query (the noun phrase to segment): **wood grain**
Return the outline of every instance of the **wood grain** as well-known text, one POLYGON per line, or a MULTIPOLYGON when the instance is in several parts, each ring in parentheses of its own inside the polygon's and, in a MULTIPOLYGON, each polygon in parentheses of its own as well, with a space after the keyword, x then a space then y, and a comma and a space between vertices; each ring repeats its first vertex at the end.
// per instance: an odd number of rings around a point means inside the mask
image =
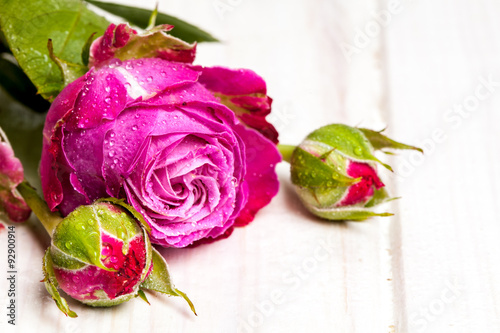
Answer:
MULTIPOLYGON (((197 64, 251 68, 264 77, 274 101, 271 119, 280 132, 281 143, 296 144, 311 131, 327 123, 339 122, 379 129, 386 127, 390 137, 425 148, 425 155, 403 152, 396 157, 383 157, 396 168, 394 174, 383 172, 390 193, 403 198, 380 208, 397 214, 393 217, 372 219, 364 223, 331 223, 314 218, 303 209, 291 189, 287 164, 278 165, 281 191, 248 227, 236 230, 227 240, 193 249, 162 250, 178 288, 189 294, 200 316, 194 317, 182 299, 150 295, 151 306, 137 299, 110 309, 91 309, 70 300, 70 306, 80 315, 76 320, 63 317, 42 286, 41 257, 49 242, 35 221, 16 226, 18 250, 18 326, 7 326, 3 309, 0 315, 1 332, 278 332, 448 332, 453 333, 500 332, 500 225, 495 209, 500 203, 500 150, 496 147, 500 139, 500 37, 500 4, 495 0, 457 1, 323 0, 160 1, 160 9, 203 27, 224 42, 198 45, 197 64), (346 56, 346 45, 357 48, 351 56, 346 56)), ((0 233, 0 268, 6 267, 6 232, 0 233)), ((0 272, 0 306, 5 309, 7 283, 0 272)), ((156 1, 146 0, 139 5, 152 8, 156 1)), ((131 0, 119 3, 136 4, 131 0)))

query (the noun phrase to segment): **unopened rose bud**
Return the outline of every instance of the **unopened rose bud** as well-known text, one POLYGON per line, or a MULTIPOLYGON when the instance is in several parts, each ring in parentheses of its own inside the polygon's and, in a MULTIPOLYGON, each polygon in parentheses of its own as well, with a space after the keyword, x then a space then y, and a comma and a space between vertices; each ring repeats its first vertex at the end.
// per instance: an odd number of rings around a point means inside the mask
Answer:
POLYGON ((105 307, 119 304, 138 296, 147 301, 143 289, 156 291, 170 295, 184 297, 195 314, 194 306, 184 293, 174 288, 171 283, 166 263, 159 253, 151 245, 149 234, 150 228, 142 216, 134 208, 115 198, 101 199, 92 204, 79 206, 63 219, 49 210, 46 204, 26 182, 18 186, 21 193, 52 237, 51 247, 45 253, 43 262, 44 280, 46 288, 62 312, 71 317, 76 317, 75 313, 69 309, 67 302, 59 295, 58 287, 73 298, 88 305, 105 307))
MULTIPOLYGON (((123 207, 106 202, 98 202, 91 205, 81 206, 76 209, 57 225, 53 234, 51 247, 47 251, 44 262, 46 276, 53 272, 60 288, 70 296, 86 304, 94 306, 110 306, 124 302, 137 295, 140 285, 148 275, 152 261, 152 249, 146 231, 132 214, 123 207)), ((51 280, 50 276, 47 281, 51 280)))
POLYGON ((329 220, 363 220, 371 216, 388 216, 393 214, 387 213, 377 213, 372 210, 375 206, 390 199, 377 172, 377 165, 381 164, 392 171, 391 167, 377 159, 373 154, 375 150, 384 148, 401 149, 413 149, 421 151, 421 149, 396 142, 378 132, 366 129, 350 127, 342 124, 332 124, 323 127, 309 134, 305 140, 291 151, 290 147, 279 150, 291 152, 288 159, 291 165, 291 178, 297 193, 307 209, 315 215, 329 220))
POLYGON ((24 177, 24 172, 23 167, 19 159, 15 157, 13 150, 4 133, 0 127, 0 213, 5 213, 9 219, 14 222, 22 222, 28 219, 31 213, 30 209, 26 203, 16 190, 17 185, 23 181, 24 177))

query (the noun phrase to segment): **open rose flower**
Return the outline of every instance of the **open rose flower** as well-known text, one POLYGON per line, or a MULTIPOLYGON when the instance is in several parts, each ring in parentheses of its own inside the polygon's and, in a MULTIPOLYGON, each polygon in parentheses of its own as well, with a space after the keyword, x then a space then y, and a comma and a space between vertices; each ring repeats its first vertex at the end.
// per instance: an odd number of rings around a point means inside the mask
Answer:
POLYGON ((390 199, 377 171, 377 164, 381 164, 390 170, 390 166, 384 164, 373 155, 376 149, 390 148, 397 149, 413 149, 421 151, 421 149, 396 142, 378 132, 367 129, 350 127, 342 124, 331 124, 318 129, 307 136, 305 140, 297 147, 285 146, 281 148, 291 165, 291 177, 297 193, 307 209, 315 215, 330 220, 363 220, 371 216, 387 216, 393 214, 387 213, 377 213, 373 211, 373 207, 390 199))
POLYGON ((50 209, 58 210, 65 216, 77 207, 103 197, 125 198, 127 202, 144 215, 151 228, 152 242, 169 247, 184 247, 194 243, 228 236, 234 226, 242 226, 250 222, 258 210, 269 203, 278 190, 278 183, 274 168, 281 158, 274 144, 278 140, 274 128, 265 121, 265 115, 269 113, 271 100, 266 96, 265 82, 252 71, 194 66, 190 64, 194 58, 194 47, 165 34, 167 27, 157 28, 142 37, 125 25, 116 26, 112 25, 103 37, 95 41, 91 49, 91 70, 64 89, 54 101, 48 114, 44 130, 44 143, 40 168, 43 192, 50 209), (135 60, 132 55, 144 57, 135 60))

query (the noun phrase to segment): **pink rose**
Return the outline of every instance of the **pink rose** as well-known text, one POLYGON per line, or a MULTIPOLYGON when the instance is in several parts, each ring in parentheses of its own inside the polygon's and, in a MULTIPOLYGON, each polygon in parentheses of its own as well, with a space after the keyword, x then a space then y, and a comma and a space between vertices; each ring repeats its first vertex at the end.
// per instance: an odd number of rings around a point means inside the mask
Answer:
MULTIPOLYGON (((252 71, 194 66, 190 64, 194 57, 194 46, 184 46, 182 51, 159 47, 147 58, 127 60, 129 43, 141 43, 135 32, 126 26, 112 25, 103 37, 95 41, 91 51, 91 62, 94 66, 87 74, 66 87, 54 101, 48 114, 44 130, 44 144, 40 169, 44 196, 50 208, 67 215, 78 206, 105 197, 124 198, 145 216, 152 229, 152 242, 169 247, 184 247, 194 243, 228 236, 234 226, 245 225, 251 221, 258 210, 267 205, 278 190, 278 182, 274 167, 281 159, 273 141, 277 142, 276 130, 263 119, 271 108, 264 81, 252 71), (235 114, 239 116, 244 125, 237 120, 235 114)), ((172 38, 159 29, 159 38, 172 38)))
POLYGON ((16 188, 24 179, 24 171, 21 162, 14 155, 14 153, 2 130, 0 128, 0 211, 4 211, 12 222, 23 222, 29 218, 31 211, 27 204, 17 192, 16 188))

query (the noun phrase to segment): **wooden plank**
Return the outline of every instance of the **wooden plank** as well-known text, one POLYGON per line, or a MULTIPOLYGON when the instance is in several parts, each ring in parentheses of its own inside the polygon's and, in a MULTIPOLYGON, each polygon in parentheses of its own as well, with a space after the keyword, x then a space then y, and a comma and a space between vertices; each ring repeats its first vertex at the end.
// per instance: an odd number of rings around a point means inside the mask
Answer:
POLYGON ((395 245, 394 266, 398 289, 395 295, 395 304, 398 332, 499 332, 498 300, 500 295, 498 266, 493 258, 498 257, 500 248, 496 239, 500 232, 493 207, 499 204, 497 192, 500 184, 494 170, 499 163, 500 155, 491 145, 499 140, 499 134, 495 127, 498 120, 499 85, 483 83, 490 80, 500 82, 498 63, 499 40, 494 32, 499 28, 496 18, 500 11, 498 3, 488 0, 471 2, 463 1, 444 2, 418 1, 405 4, 405 8, 387 31, 385 64, 388 75, 389 101, 391 124, 389 132, 397 138, 424 146, 427 153, 422 157, 410 154, 397 170, 394 182, 403 198, 398 203, 398 213, 392 233, 392 240, 395 245), (477 181, 476 176, 488 177, 487 181, 477 181), (460 115, 458 108, 462 108, 465 116, 460 115))

